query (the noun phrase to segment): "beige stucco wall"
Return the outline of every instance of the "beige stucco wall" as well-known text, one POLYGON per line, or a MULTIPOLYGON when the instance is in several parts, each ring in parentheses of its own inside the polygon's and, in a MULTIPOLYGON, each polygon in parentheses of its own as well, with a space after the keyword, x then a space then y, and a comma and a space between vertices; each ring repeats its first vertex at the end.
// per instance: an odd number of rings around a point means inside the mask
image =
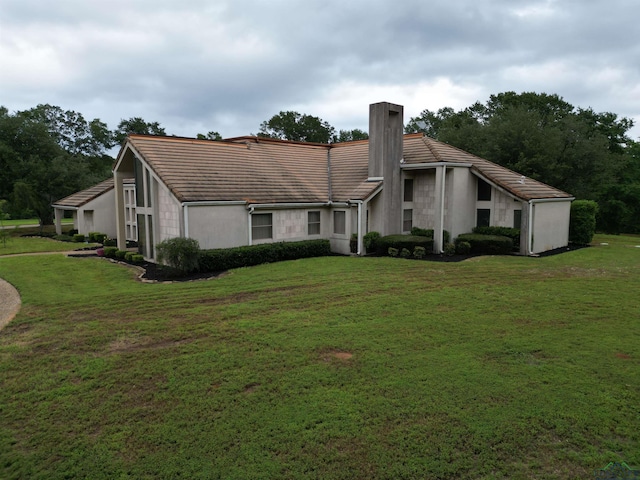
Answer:
POLYGON ((115 206, 115 190, 110 190, 80 207, 74 215, 74 224, 78 230, 78 232, 86 235, 90 232, 95 232, 104 233, 113 238, 117 237, 115 206), (92 215, 87 214, 88 211, 93 211, 92 215), (93 217, 90 222, 88 217, 93 217))
POLYGON ((227 205, 219 206, 187 206, 186 221, 188 225, 188 231, 185 235, 198 241, 202 249, 229 248, 248 244, 248 213, 244 205, 227 205))
POLYGON ((539 253, 568 245, 569 231, 569 225, 571 201, 558 201, 560 202, 533 203, 533 230, 532 253, 539 253))
POLYGON ((413 172, 406 177, 414 179, 414 193, 413 197, 414 201, 410 204, 404 202, 405 208, 413 208, 413 226, 423 228, 434 228, 436 219, 436 201, 435 170, 431 169, 423 172, 413 172))
POLYGON ((453 241, 458 235, 471 232, 476 222, 476 187, 477 183, 476 178, 468 168, 460 167, 448 169, 445 195, 447 200, 446 204, 444 228, 450 233, 450 241, 453 241))

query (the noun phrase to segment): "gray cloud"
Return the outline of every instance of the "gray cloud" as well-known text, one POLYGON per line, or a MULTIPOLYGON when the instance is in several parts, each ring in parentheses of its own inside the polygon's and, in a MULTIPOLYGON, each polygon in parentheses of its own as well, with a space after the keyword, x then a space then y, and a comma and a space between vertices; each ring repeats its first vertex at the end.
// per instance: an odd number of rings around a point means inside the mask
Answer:
POLYGON ((444 106, 463 107, 477 100, 485 101, 490 94, 509 90, 557 93, 574 105, 608 111, 640 121, 640 33, 634 24, 640 9, 635 0, 564 0, 422 1, 416 0, 322 1, 262 0, 209 2, 205 0, 113 1, 62 0, 55 2, 4 0, 0 8, 0 60, 5 67, 0 75, 0 103, 12 110, 29 108, 39 103, 50 103, 104 120, 114 129, 120 119, 136 116, 161 123, 169 133, 191 136, 215 129, 227 137, 257 132, 260 123, 281 110, 294 109, 322 117, 338 128, 367 128, 368 102, 386 100, 404 103, 407 116, 444 106))

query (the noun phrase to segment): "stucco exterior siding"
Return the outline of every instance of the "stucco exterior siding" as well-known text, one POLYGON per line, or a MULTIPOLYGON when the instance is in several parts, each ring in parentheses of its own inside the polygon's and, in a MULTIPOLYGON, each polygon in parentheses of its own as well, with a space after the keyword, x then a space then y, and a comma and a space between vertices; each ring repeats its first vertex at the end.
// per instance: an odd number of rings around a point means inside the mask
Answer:
POLYGON ((568 246, 569 232, 569 224, 571 201, 543 202, 537 203, 533 202, 533 224, 532 253, 539 253, 557 248, 568 246))
POLYGON ((413 174, 414 184, 414 201, 412 202, 413 214, 413 225, 422 228, 434 228, 436 217, 436 203, 435 170, 427 171, 413 174))
POLYGON ((106 233, 110 238, 115 238, 117 234, 116 223, 116 219, 114 214, 115 208, 115 191, 111 190, 80 207, 74 215, 74 223, 79 233, 87 234, 93 232, 106 233))
POLYGON ((450 234, 451 243, 458 235, 471 232, 475 225, 476 219, 475 207, 476 199, 476 177, 472 174, 468 168, 451 168, 446 176, 452 180, 447 182, 447 189, 448 207, 445 216, 445 223, 444 227, 450 234))
POLYGON ((244 205, 216 205, 212 206, 187 206, 185 216, 185 236, 196 239, 202 249, 229 248, 248 244, 249 239, 248 224, 248 212, 244 205))

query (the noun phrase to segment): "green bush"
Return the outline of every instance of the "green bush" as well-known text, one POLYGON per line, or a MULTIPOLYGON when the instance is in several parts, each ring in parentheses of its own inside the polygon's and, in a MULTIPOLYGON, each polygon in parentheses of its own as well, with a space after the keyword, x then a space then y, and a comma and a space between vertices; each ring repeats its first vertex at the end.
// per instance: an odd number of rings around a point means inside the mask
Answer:
POLYGON ((477 254, 502 255, 511 253, 513 246, 513 240, 509 237, 493 235, 485 235, 473 233, 459 235, 456 239, 456 249, 460 242, 468 242, 470 245, 470 253, 477 254))
POLYGON ((117 241, 118 240, 114 239, 107 238, 102 242, 104 247, 116 247, 117 245, 117 241))
POLYGON ((115 254, 115 258, 120 260, 124 260, 126 255, 128 252, 125 250, 120 250, 116 249, 115 254))
POLYGON ((400 256, 403 258, 410 258, 412 255, 411 250, 410 252, 407 248, 403 248, 400 252, 400 256))
POLYGON ((420 246, 416 246, 414 249, 413 253, 413 257, 417 259, 422 259, 425 257, 426 253, 426 252, 425 248, 420 246))
POLYGON ((68 235, 62 234, 60 235, 54 235, 52 238, 59 241, 68 242, 73 242, 74 240, 74 238, 68 235))
POLYGON ((134 252, 128 251, 125 253, 124 260, 128 262, 132 262, 132 256, 137 254, 134 252))
POLYGON ((133 254, 131 257, 131 262, 137 264, 143 263, 144 261, 144 256, 140 254, 133 254))
POLYGON ((461 242, 456 242, 455 246, 455 250, 457 254, 462 255, 466 255, 470 254, 471 250, 471 246, 469 242, 467 241, 459 241, 461 242))
MULTIPOLYGON (((416 236, 422 236, 432 238, 434 238, 434 229, 425 229, 418 227, 413 227, 411 230, 411 235, 416 236)), ((447 230, 443 230, 443 239, 445 243, 449 243, 450 239, 450 235, 447 230)))
POLYGON ((378 247, 378 242, 381 237, 378 231, 371 231, 364 235, 363 240, 364 245, 367 253, 375 252, 378 247))
POLYGON ((598 205, 595 201, 585 200, 577 200, 572 203, 571 208, 569 234, 569 242, 582 245, 587 245, 592 241, 596 226, 596 217, 598 210, 598 205))
POLYGON ((456 247, 455 244, 449 243, 445 243, 443 250, 445 255, 450 256, 454 255, 456 251, 456 247))
POLYGON ((181 237, 164 240, 156 245, 156 250, 158 262, 165 264, 183 273, 188 273, 197 270, 199 265, 200 250, 198 241, 194 239, 181 237))
POLYGON ((116 253, 118 250, 118 248, 114 246, 105 246, 103 250, 104 252, 104 256, 110 258, 116 258, 116 253))
POLYGON ((331 255, 329 240, 307 240, 309 241, 269 243, 251 246, 246 246, 224 249, 201 250, 199 256, 199 272, 212 272, 281 261, 331 255))
POLYGON ((494 235, 505 236, 511 238, 513 242, 513 249, 517 251, 520 247, 520 229, 516 228, 505 227, 489 226, 479 226, 473 228, 472 232, 474 233, 486 235, 494 235))
POLYGON ((397 257, 399 255, 399 251, 397 248, 389 247, 387 252, 389 256, 393 257, 397 257))
POLYGON ((85 242, 85 236, 86 235, 77 233, 73 235, 73 241, 77 243, 80 243, 85 242))
POLYGON ((71 236, 75 236, 73 235, 78 234, 78 230, 76 229, 71 229, 68 231, 68 235, 71 236))
POLYGON ((350 242, 350 253, 357 253, 358 243, 358 237, 355 233, 351 235, 350 242))
POLYGON ((417 246, 423 247, 428 252, 433 252, 433 239, 428 237, 408 235, 388 235, 390 236, 380 237, 377 243, 377 251, 379 255, 383 255, 388 254, 389 248, 394 248, 401 252, 404 247, 412 253, 417 246))

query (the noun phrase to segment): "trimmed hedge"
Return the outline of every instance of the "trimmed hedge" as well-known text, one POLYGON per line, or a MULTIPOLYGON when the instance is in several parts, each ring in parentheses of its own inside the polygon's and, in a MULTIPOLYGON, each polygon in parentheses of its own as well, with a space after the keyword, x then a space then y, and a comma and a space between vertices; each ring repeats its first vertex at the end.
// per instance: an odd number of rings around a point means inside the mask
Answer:
POLYGON ((110 258, 114 258, 116 257, 116 253, 118 250, 118 248, 114 246, 106 246, 103 248, 104 256, 110 258))
POLYGON ((378 255, 387 255, 390 248, 396 249, 400 252, 406 248, 411 254, 417 246, 422 247, 429 253, 433 251, 433 238, 423 236, 407 235, 387 235, 389 236, 380 237, 376 243, 378 255))
POLYGON ((517 251, 520 246, 520 229, 516 228, 505 227, 491 226, 477 226, 472 229, 473 233, 485 235, 492 235, 505 236, 511 238, 513 242, 513 249, 517 251))
MULTIPOLYGON (((413 227, 411 230, 411 235, 416 236, 422 236, 432 238, 434 237, 434 229, 425 229, 418 227, 413 227)), ((445 244, 450 242, 450 234, 447 230, 443 230, 443 239, 445 244)))
POLYGON ((311 240, 307 241, 271 243, 222 249, 201 250, 199 257, 199 272, 211 272, 222 271, 237 268, 281 261, 330 255, 330 242, 326 240, 311 240))
POLYGON ((592 240, 595 233, 596 225, 596 217, 598 210, 598 205, 595 201, 585 200, 575 200, 571 206, 569 234, 569 242, 582 245, 588 245, 592 240))
POLYGON ((80 243, 85 242, 85 236, 86 235, 77 233, 73 235, 73 241, 77 243, 80 243))
POLYGON ((198 270, 200 252, 199 243, 196 239, 180 237, 167 239, 157 244, 156 248, 157 258, 159 263, 166 264, 180 272, 187 273, 198 270))
POLYGON ((510 254, 513 248, 513 240, 509 237, 494 235, 486 235, 474 233, 464 234, 458 236, 455 241, 456 249, 461 242, 467 242, 470 246, 470 253, 475 254, 482 254, 499 255, 510 254))

